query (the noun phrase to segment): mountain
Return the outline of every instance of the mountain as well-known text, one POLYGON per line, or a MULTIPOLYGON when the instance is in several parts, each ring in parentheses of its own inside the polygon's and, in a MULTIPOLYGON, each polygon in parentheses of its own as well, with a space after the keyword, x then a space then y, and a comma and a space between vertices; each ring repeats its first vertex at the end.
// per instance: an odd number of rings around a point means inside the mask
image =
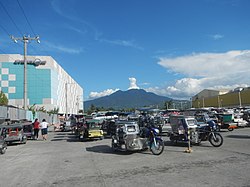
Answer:
POLYGON ((84 106, 85 110, 89 109, 92 104, 96 107, 113 108, 117 110, 119 109, 132 108, 138 108, 148 106, 163 106, 165 101, 167 101, 171 100, 170 98, 162 96, 160 96, 150 92, 146 92, 145 90, 141 89, 129 89, 131 90, 123 91, 120 90, 108 96, 106 96, 92 100, 89 100, 84 102, 84 106))

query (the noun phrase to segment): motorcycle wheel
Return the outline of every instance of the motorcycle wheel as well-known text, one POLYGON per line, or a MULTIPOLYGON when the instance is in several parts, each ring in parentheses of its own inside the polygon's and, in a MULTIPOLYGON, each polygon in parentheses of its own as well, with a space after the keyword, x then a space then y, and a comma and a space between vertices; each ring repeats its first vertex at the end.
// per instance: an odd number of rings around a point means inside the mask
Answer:
POLYGON ((3 147, 0 151, 1 154, 5 154, 7 147, 3 147))
POLYGON ((117 150, 117 145, 118 144, 114 143, 114 139, 112 139, 111 146, 113 152, 116 152, 117 150))
POLYGON ((221 134, 217 133, 214 133, 214 137, 212 134, 210 134, 209 139, 208 139, 212 146, 216 147, 220 147, 223 143, 223 136, 222 138, 221 134))
POLYGON ((155 155, 159 155, 163 152, 164 148, 164 142, 161 140, 156 140, 156 146, 153 141, 150 146, 150 148, 151 152, 155 155))

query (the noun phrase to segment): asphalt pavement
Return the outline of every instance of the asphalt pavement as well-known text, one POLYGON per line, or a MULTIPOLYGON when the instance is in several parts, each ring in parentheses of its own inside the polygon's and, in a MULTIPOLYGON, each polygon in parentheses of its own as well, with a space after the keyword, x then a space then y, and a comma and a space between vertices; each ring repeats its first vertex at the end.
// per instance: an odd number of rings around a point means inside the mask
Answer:
POLYGON ((159 156, 155 156, 149 150, 145 151, 133 153, 121 152, 112 152, 111 147, 111 138, 106 138, 103 140, 79 142, 71 132, 57 132, 49 131, 48 140, 30 140, 25 144, 16 144, 9 146, 5 154, 0 156, 1 167, 0 180, 0 186, 8 187, 29 186, 51 186, 70 187, 74 186, 99 187, 121 187, 129 186, 133 187, 162 186, 178 187, 182 186, 189 187, 201 186, 236 187, 250 187, 250 128, 241 128, 230 132, 226 130, 220 133, 224 136, 224 144, 218 148, 212 147, 209 142, 204 142, 199 146, 192 146, 193 153, 185 153, 186 144, 173 145, 169 142, 168 137, 164 136, 165 144, 164 152, 159 156))

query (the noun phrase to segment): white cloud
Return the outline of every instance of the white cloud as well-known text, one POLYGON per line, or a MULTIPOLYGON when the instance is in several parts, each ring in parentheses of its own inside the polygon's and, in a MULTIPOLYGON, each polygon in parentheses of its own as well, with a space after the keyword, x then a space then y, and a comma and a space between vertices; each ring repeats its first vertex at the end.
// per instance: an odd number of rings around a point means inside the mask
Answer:
POLYGON ((245 87, 250 85, 250 71, 249 67, 250 59, 250 50, 246 50, 242 51, 229 51, 225 53, 207 53, 193 54, 185 56, 173 58, 161 58, 158 64, 169 70, 174 73, 180 73, 187 77, 176 81, 174 85, 163 87, 164 88, 154 87, 148 88, 147 90, 155 93, 161 95, 169 96, 175 98, 188 98, 196 94, 200 91, 204 89, 232 89, 241 86, 245 87))
POLYGON ((136 44, 135 41, 129 40, 118 40, 120 39, 116 40, 111 40, 102 38, 98 38, 98 41, 108 43, 114 45, 133 48, 140 50, 143 50, 143 48, 136 44))
POLYGON ((218 34, 215 34, 213 35, 210 36, 215 40, 218 40, 224 38, 224 35, 218 34))
POLYGON ((243 51, 231 51, 224 53, 202 53, 189 55, 180 57, 172 58, 161 58, 158 64, 172 71, 186 75, 191 76, 201 77, 205 77, 217 75, 227 75, 236 72, 245 72, 245 71, 249 72, 249 68, 248 70, 250 59, 250 50, 243 51))
MULTIPOLYGON (((108 89, 106 90, 105 90, 101 92, 90 92, 89 97, 90 100, 95 99, 101 97, 107 96, 110 95, 115 92, 119 90, 120 89, 108 89)), ((131 89, 139 89, 139 88, 136 83, 136 78, 132 77, 130 79, 129 77, 130 84, 130 88, 129 86, 128 90, 131 89)))
POLYGON ((56 11, 54 12, 56 12, 61 15, 63 15, 63 13, 61 9, 60 8, 60 1, 56 0, 55 0, 51 1, 52 8, 56 11))
POLYGON ((71 48, 60 45, 54 44, 50 42, 45 41, 41 42, 46 46, 44 50, 52 50, 56 51, 61 52, 72 54, 78 54, 83 52, 83 49, 81 48, 71 48))
POLYGON ((101 92, 90 92, 89 97, 89 99, 96 99, 97 98, 106 96, 111 94, 119 90, 120 89, 109 89, 105 90, 101 92))
POLYGON ((72 26, 69 29, 73 30, 81 34, 85 34, 88 32, 93 35, 93 36, 95 39, 98 38, 99 34, 99 32, 94 25, 91 24, 91 23, 84 20, 75 15, 75 12, 70 9, 68 9, 66 4, 63 6, 62 5, 61 3, 64 2, 62 3, 67 3, 66 1, 54 0, 52 0, 51 3, 52 8, 56 13, 64 18, 65 18, 71 21, 72 22, 76 23, 80 23, 82 26, 81 30, 72 26), (63 9, 64 6, 66 9, 65 8, 63 9))
POLYGON ((130 88, 129 86, 128 90, 131 89, 139 89, 139 88, 136 83, 136 78, 132 77, 130 79, 129 77, 130 84, 130 88))

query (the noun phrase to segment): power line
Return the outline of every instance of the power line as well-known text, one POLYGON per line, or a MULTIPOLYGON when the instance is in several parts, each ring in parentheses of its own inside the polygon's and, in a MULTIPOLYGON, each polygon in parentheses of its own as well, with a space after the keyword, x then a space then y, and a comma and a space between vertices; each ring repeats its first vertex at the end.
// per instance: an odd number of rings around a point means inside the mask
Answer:
POLYGON ((5 33, 9 36, 10 36, 9 32, 1 25, 0 26, 5 33))
POLYGON ((20 34, 23 35, 23 34, 17 25, 14 21, 13 19, 10 15, 7 10, 1 2, 0 0, 0 4, 5 12, 9 17, 12 22, 13 23, 20 34))
POLYGON ((24 108, 26 111, 27 107, 27 60, 26 58, 27 54, 27 43, 32 40, 36 40, 39 44, 40 43, 39 38, 38 36, 33 38, 32 38, 28 36, 24 36, 21 38, 16 38, 13 36, 11 36, 11 39, 15 42, 17 43, 18 40, 22 41, 24 44, 24 95, 23 93, 24 97, 23 99, 24 101, 24 108))
POLYGON ((28 24, 33 34, 36 35, 27 17, 24 11, 24 10, 21 5, 19 1, 20 0, 17 0, 19 6, 28 24))
MULTIPOLYGON (((27 17, 23 8, 19 0, 17 0, 17 2, 26 20, 26 21, 28 24, 34 36, 38 35, 36 34, 35 34, 34 30, 28 19, 28 17, 27 17)), ((34 46, 33 47, 31 43, 30 45, 31 49, 33 49, 33 52, 34 50, 37 54, 38 53, 34 46)))
MULTIPOLYGON (((0 26, 5 33, 10 37, 11 37, 10 33, 5 29, 5 26, 4 28, 1 24, 0 26)), ((19 43, 17 43, 19 47, 23 48, 22 47, 19 43)))
MULTIPOLYGON (((1 1, 0 4, 4 10, 11 20, 14 25, 21 35, 23 35, 22 32, 17 25, 9 13, 1 1)), ((20 0, 17 0, 17 2, 27 22, 33 34, 36 35, 33 28, 30 23, 20 2, 18 1, 20 0)), ((6 28, 1 25, 0 26, 5 33, 9 36, 11 36, 11 35, 7 30, 6 28)), ((31 49, 32 49, 37 53, 38 53, 36 49, 35 50, 34 46, 31 45, 31 49)), ((17 43, 19 47, 23 48, 22 47, 19 43, 17 43)))

